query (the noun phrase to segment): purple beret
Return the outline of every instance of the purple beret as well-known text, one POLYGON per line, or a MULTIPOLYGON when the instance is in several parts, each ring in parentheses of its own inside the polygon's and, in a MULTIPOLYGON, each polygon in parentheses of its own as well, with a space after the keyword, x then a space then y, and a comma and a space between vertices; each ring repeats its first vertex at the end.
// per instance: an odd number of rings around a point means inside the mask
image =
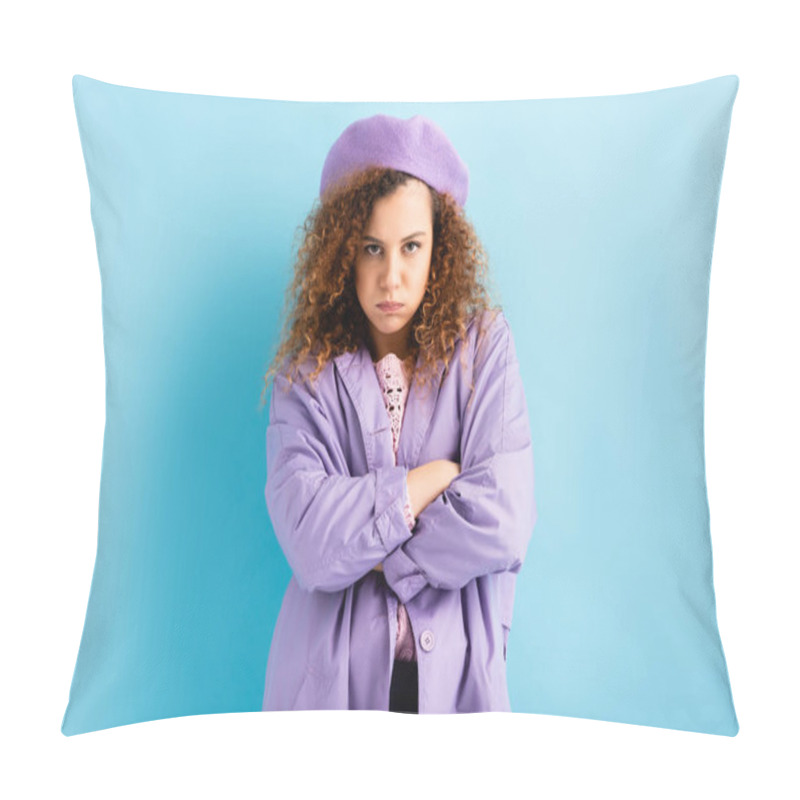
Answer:
POLYGON ((320 186, 320 195, 324 194, 327 187, 352 171, 372 165, 391 168, 411 174, 441 193, 449 193, 462 208, 467 199, 469 179, 468 169, 440 127, 420 114, 406 120, 381 114, 370 117, 358 120, 349 125, 331 147, 323 167, 320 186))

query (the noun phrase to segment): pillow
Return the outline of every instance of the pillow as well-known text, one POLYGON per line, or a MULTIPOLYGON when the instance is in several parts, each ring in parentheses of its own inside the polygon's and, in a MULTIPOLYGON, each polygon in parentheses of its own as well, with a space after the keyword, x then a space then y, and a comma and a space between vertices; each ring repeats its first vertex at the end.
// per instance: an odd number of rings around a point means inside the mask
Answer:
POLYGON ((264 375, 276 348, 282 303, 291 272, 295 233, 318 196, 321 167, 331 144, 351 121, 373 114, 424 115, 440 125, 470 169, 470 194, 465 209, 489 255, 491 274, 513 336, 528 409, 536 473, 538 517, 518 580, 507 652, 508 685, 512 711, 579 717, 731 736, 739 731, 716 616, 704 457, 704 378, 709 276, 723 166, 738 77, 730 75, 683 86, 627 95, 495 102, 411 103, 295 102, 203 96, 129 88, 75 75, 74 100, 89 185, 100 272, 107 386, 97 555, 82 638, 62 728, 64 735, 183 715, 260 710, 272 633, 291 572, 275 536, 264 498, 266 409, 259 404, 264 375))

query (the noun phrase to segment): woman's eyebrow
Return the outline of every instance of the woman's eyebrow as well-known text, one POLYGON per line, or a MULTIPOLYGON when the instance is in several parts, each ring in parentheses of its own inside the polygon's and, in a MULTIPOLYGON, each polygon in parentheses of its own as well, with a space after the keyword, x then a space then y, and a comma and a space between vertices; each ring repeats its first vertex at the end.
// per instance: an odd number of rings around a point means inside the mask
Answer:
MULTIPOLYGON (((409 235, 405 237, 400 241, 404 242, 413 238, 417 238, 426 236, 426 232, 422 231, 418 231, 409 235)), ((382 244, 382 240, 372 236, 368 235, 364 235, 364 239, 376 242, 382 244)))

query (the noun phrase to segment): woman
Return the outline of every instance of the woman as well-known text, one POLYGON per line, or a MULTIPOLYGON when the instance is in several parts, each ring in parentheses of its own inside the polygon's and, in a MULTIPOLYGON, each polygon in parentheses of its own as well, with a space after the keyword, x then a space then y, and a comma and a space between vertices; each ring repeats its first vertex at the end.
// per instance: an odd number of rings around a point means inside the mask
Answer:
POLYGON ((262 709, 378 709, 427 713, 510 710, 505 671, 506 646, 512 618, 514 587, 534 525, 533 462, 528 414, 511 331, 500 308, 491 308, 481 278, 487 269, 484 251, 463 211, 468 185, 468 170, 438 125, 418 115, 408 120, 379 115, 352 123, 332 146, 322 172, 320 205, 309 214, 288 298, 293 310, 287 333, 265 381, 275 372, 268 430, 266 500, 276 535, 293 572, 272 637, 262 709), (458 357, 461 369, 449 369, 458 357))

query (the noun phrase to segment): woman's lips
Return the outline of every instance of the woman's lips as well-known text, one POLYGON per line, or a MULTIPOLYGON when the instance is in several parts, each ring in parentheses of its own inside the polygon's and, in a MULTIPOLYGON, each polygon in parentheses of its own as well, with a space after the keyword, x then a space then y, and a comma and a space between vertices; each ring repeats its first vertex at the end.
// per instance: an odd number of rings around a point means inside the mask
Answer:
POLYGON ((377 307, 386 313, 390 313, 395 312, 402 308, 402 304, 396 303, 380 303, 377 307))

